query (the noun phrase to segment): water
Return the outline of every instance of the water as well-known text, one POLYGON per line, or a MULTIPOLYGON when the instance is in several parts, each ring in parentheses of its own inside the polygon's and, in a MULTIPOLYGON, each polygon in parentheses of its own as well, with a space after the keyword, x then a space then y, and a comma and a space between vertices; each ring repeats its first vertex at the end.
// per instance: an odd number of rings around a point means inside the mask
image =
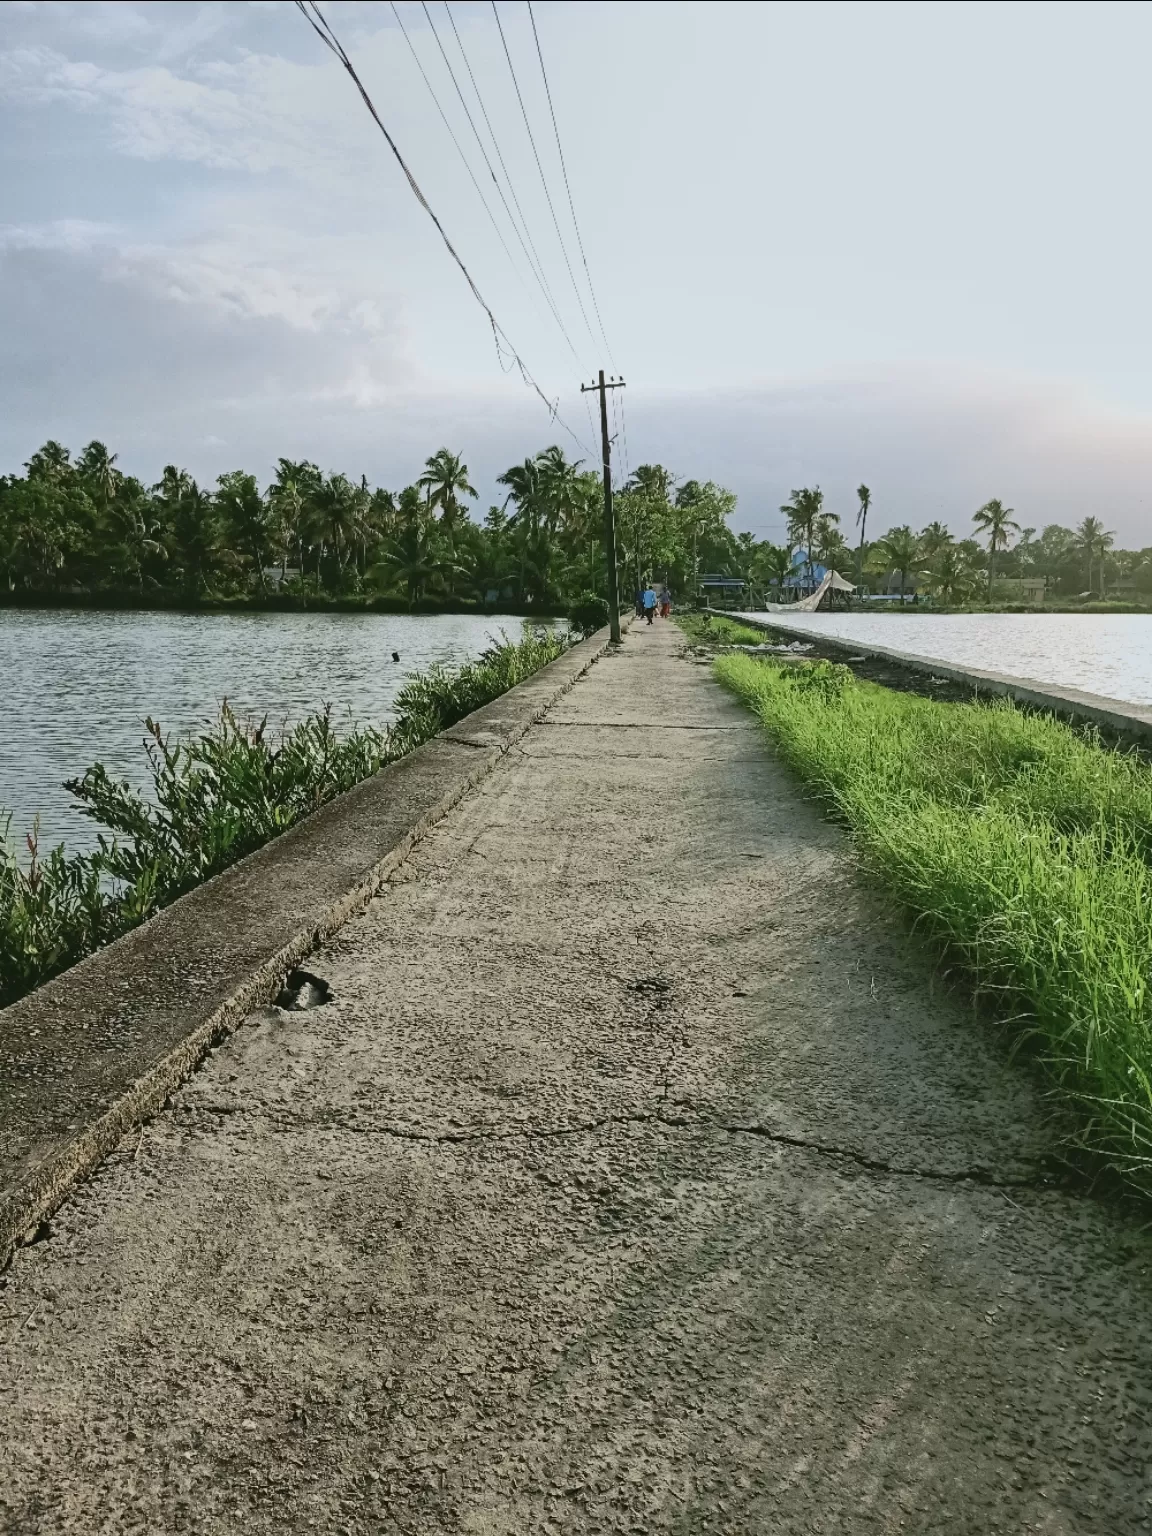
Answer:
MULTIPOLYGON (((865 643, 871 642, 943 662, 979 668, 1062 687, 1071 687, 1130 703, 1152 706, 1152 615, 973 614, 956 615, 904 613, 816 613, 787 618, 785 626, 789 631, 836 636, 865 643)), ((764 612, 747 615, 764 620, 764 612)))
POLYGON ((225 696, 239 717, 267 715, 271 726, 294 721, 329 702, 337 722, 383 723, 391 717, 394 696, 409 674, 437 662, 453 663, 476 656, 504 631, 514 640, 522 633, 522 620, 512 617, 321 614, 178 614, 0 610, 0 695, 3 701, 3 728, 0 732, 0 812, 12 812, 11 839, 21 841, 39 814, 43 847, 62 840, 71 848, 92 847, 97 832, 61 785, 96 761, 141 787, 146 783, 143 721, 150 714, 165 731, 194 732, 210 724, 225 696))

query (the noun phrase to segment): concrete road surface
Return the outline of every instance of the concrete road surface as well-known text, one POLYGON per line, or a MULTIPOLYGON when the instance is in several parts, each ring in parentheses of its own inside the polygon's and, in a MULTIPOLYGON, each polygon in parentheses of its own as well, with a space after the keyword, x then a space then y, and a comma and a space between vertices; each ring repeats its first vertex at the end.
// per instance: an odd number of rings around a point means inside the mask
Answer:
POLYGON ((637 626, 425 840, 371 906, 314 959, 334 998, 311 1012, 258 1014, 54 1216, 48 1238, 20 1251, 0 1290, 0 1529, 6 1532, 412 1533, 536 1536, 540 1533, 1123 1533, 1152 1531, 1152 1302, 1142 1221, 1050 1173, 1050 1139, 1029 1074, 934 973, 895 913, 855 877, 844 838, 804 801, 746 716, 663 623, 637 626))

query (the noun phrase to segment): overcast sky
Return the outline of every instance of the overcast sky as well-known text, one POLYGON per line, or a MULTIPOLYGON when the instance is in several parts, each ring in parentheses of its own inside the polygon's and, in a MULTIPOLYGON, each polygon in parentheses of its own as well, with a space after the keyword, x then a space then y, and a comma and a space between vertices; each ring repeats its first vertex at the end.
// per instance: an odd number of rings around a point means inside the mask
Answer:
MULTIPOLYGON (((741 496, 737 525, 773 537, 790 488, 818 482, 849 523, 860 479, 872 487, 877 527, 942 518, 964 532, 977 505, 1000 495, 1029 526, 1099 514, 1126 545, 1152 545, 1152 310, 1149 303, 1152 7, 1128 4, 689 4, 538 1, 535 10, 580 226, 614 365, 586 330, 539 180, 490 4, 450 6, 577 362, 528 273, 420 5, 401 3, 400 16, 501 225, 520 274, 501 245, 388 4, 324 5, 428 199, 535 378, 585 444, 593 438, 578 383, 600 364, 627 377, 627 457, 731 485, 741 496)), ((463 453, 488 504, 499 469, 556 440, 585 458, 514 373, 502 373, 488 324, 347 78, 292 4, 8 3, 0 12, 0 471, 16 469, 44 439, 104 439, 145 480, 174 460, 205 480, 240 466, 266 477, 281 453, 399 487, 441 443, 463 453)), ((500 13, 591 327, 597 330, 573 234, 525 3, 501 0, 500 13)), ((443 3, 428 7, 467 93, 471 90, 443 3)))

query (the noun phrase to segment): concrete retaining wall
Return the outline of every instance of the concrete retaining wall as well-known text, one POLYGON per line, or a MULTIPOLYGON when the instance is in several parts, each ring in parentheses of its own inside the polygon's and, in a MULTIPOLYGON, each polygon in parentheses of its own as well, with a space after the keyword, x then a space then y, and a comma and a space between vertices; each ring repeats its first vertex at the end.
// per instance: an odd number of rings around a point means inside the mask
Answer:
POLYGON ((609 645, 605 628, 518 686, 326 806, 282 836, 174 903, 145 924, 0 1013, 0 1264, 52 1211, 77 1179, 95 1167, 129 1130, 157 1111, 212 1044, 233 1031, 248 1012, 273 998, 287 972, 366 903, 423 833, 450 809, 593 663, 609 645))
POLYGON ((844 654, 883 659, 916 672, 971 687, 978 693, 1009 697, 1017 702, 1075 720, 1094 724, 1102 728, 1144 742, 1152 742, 1152 709, 1080 690, 1059 687, 1032 679, 953 664, 870 643, 815 632, 765 617, 740 614, 740 621, 765 631, 798 637, 844 654))

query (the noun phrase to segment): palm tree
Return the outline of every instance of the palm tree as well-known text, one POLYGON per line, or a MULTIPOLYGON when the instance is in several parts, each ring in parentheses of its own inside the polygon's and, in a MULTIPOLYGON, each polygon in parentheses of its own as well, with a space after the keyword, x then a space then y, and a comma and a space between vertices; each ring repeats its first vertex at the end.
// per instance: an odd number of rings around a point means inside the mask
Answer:
MULTIPOLYGON (((781 506, 780 510, 788 517, 789 538, 806 549, 809 583, 813 574, 813 544, 817 522, 823 512, 823 492, 817 487, 792 490, 789 502, 781 506)), ((835 522, 840 521, 835 514, 822 514, 835 522)))
POLYGON ((851 554, 837 525, 839 520, 834 514, 822 513, 816 524, 815 531, 815 551, 818 561, 828 569, 835 569, 842 565, 847 566, 851 554))
POLYGON ((420 507, 417 490, 414 486, 401 494, 400 523, 396 533, 385 541, 380 560, 374 570, 383 575, 391 582, 402 584, 406 590, 410 609, 423 596, 432 580, 442 573, 443 567, 438 529, 435 523, 420 507))
POLYGON ((901 604, 904 598, 907 576, 916 564, 920 553, 919 540, 908 525, 901 525, 891 529, 877 542, 876 549, 893 569, 899 573, 901 604))
POLYGON ((255 476, 241 471, 233 471, 218 477, 218 488, 215 499, 230 537, 237 548, 251 563, 256 573, 261 589, 265 587, 264 567, 267 533, 267 508, 258 488, 255 476))
POLYGON ((1100 520, 1093 516, 1086 516, 1076 530, 1076 551, 1086 557, 1088 565, 1088 574, 1087 585, 1090 593, 1092 589, 1093 564, 1098 560, 1100 565, 1101 598, 1104 594, 1104 557, 1112 547, 1114 540, 1114 533, 1106 530, 1100 520))
POLYGON ((757 578, 766 585, 775 584, 782 595, 784 584, 792 570, 794 552, 790 545, 778 546, 765 541, 758 548, 754 570, 757 578))
POLYGON ((459 497, 465 495, 475 499, 478 493, 468 481, 468 470, 460 456, 442 447, 426 461, 425 471, 415 483, 426 492, 428 509, 440 509, 442 526, 450 536, 464 508, 459 497))
POLYGON ((970 593, 974 573, 961 547, 950 539, 938 547, 926 574, 928 591, 948 604, 960 601, 970 593))
POLYGON ((939 552, 954 542, 950 530, 938 520, 930 523, 919 534, 919 548, 921 556, 928 562, 932 562, 939 552))
POLYGON ((338 569, 342 574, 347 563, 348 555, 360 530, 361 503, 366 499, 360 487, 355 486, 343 473, 326 475, 315 489, 310 499, 323 542, 329 544, 336 556, 338 569))
POLYGON ((1020 532, 1019 526, 1012 518, 1013 509, 1004 507, 1000 499, 993 499, 980 508, 972 517, 979 531, 987 533, 989 553, 988 578, 988 591, 991 598, 994 578, 995 557, 998 550, 1008 548, 1010 541, 1010 532, 1020 532))
POLYGON ((856 525, 860 530, 860 536, 857 557, 857 586, 861 584, 866 535, 866 522, 871 503, 871 493, 867 485, 862 483, 857 489, 859 507, 856 517, 856 525))
POLYGON ((537 455, 540 485, 544 514, 551 532, 555 533, 558 527, 575 513, 578 503, 578 486, 581 460, 569 464, 562 449, 554 445, 537 455))
POLYGON ((76 470, 90 485, 103 512, 107 512, 108 507, 115 498, 123 477, 115 467, 118 455, 110 454, 105 444, 93 439, 83 450, 76 463, 76 470))

